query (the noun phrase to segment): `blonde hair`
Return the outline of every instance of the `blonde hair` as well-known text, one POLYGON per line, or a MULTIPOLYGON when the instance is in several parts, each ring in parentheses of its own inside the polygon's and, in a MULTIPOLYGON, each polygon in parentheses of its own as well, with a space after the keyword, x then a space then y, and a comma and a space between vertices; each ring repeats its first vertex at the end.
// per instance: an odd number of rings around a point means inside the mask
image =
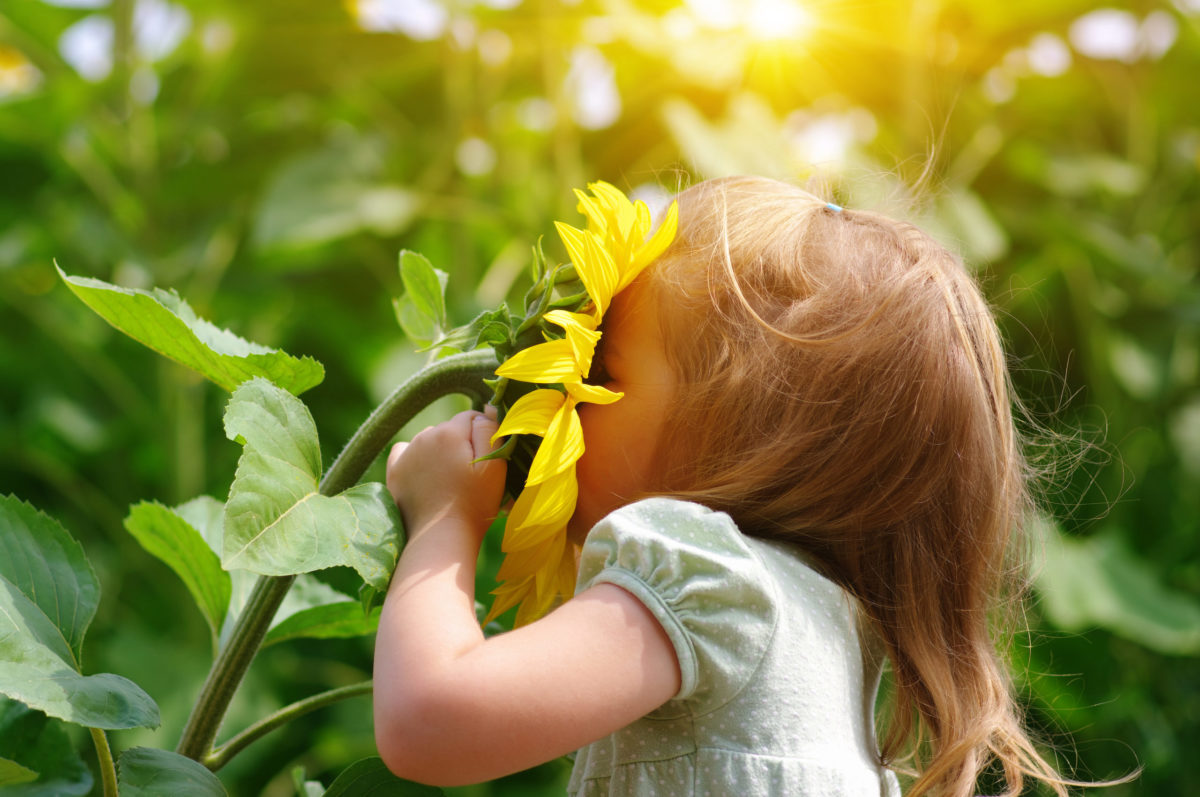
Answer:
POLYGON ((916 778, 906 794, 971 795, 983 768, 997 761, 1010 795, 1020 794, 1024 776, 1043 780, 1062 796, 1068 782, 1039 754, 1026 732, 992 633, 996 610, 1023 582, 1008 554, 1031 510, 1025 461, 1015 427, 1005 359, 992 313, 960 261, 919 229, 875 213, 834 207, 793 186, 761 178, 732 178, 702 183, 681 193, 678 237, 645 276, 659 306, 664 346, 681 385, 658 448, 662 481, 654 491, 686 498, 729 513, 747 535, 795 542, 858 599, 870 623, 885 643, 896 683, 881 742, 882 760, 894 768, 907 759, 916 778))

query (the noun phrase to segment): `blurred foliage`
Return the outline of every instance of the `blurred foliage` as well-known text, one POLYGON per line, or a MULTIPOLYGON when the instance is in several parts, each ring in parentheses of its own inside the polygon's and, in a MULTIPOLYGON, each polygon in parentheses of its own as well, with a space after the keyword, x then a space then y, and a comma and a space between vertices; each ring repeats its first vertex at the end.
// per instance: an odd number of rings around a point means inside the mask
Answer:
MULTIPOLYGON (((222 435, 223 392, 117 334, 61 286, 53 266, 132 288, 171 287, 200 314, 246 338, 324 362, 328 377, 305 396, 321 427, 325 461, 390 388, 424 361, 396 326, 390 300, 401 291, 396 252, 417 250, 449 274, 448 319, 457 324, 526 288, 530 249, 556 219, 575 219, 570 188, 601 177, 652 203, 695 179, 745 171, 824 184, 844 206, 871 206, 914 218, 965 255, 999 310, 1014 359, 1017 387, 1039 428, 1047 514, 1031 633, 1015 655, 1032 718, 1082 777, 1109 777, 1144 765, 1142 778, 1109 794, 1185 794, 1200 774, 1193 752, 1200 747, 1200 489, 1200 118, 1194 84, 1200 69, 1200 3, 1136 1, 1101 10, 1085 0, 912 2, 588 0, 355 0, 342 4, 312 0, 3 0, 0 24, 0 492, 14 492, 58 519, 83 542, 105 591, 84 652, 89 671, 121 672, 143 686, 163 709, 162 729, 113 733, 114 748, 173 747, 211 655, 208 629, 180 583, 121 527, 129 503, 227 495, 239 448, 222 435)), ((308 778, 328 785, 342 768, 373 753, 369 705, 359 699, 320 711, 259 742, 220 774, 234 794, 289 795, 308 778)), ((302 696, 370 676, 370 640, 298 640, 267 649, 249 675, 226 725, 232 730, 302 696)), ((560 794, 569 767, 556 763, 453 795, 560 794)), ((425 422, 452 410, 450 401, 417 420, 425 422)))

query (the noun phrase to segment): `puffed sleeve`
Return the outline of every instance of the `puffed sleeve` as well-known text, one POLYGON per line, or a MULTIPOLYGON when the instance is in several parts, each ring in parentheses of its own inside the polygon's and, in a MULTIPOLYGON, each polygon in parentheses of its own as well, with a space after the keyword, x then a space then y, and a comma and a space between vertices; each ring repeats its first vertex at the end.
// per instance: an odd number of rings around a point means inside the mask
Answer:
POLYGON ((589 533, 582 550, 576 593, 600 583, 611 583, 628 591, 648 608, 663 627, 675 649, 681 671, 681 687, 675 698, 652 716, 663 718, 684 713, 702 714, 719 708, 737 695, 754 674, 773 636, 777 612, 774 585, 766 569, 728 516, 696 504, 665 498, 651 498, 622 507, 601 520, 589 533))

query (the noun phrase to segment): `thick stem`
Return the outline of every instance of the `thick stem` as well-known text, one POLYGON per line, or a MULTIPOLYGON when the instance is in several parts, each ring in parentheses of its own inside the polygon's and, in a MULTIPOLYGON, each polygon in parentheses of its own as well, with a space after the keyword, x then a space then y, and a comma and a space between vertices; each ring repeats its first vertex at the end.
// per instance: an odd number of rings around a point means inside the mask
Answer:
POLYGON ((115 765, 111 749, 104 730, 99 728, 89 728, 96 750, 103 787, 103 797, 118 797, 118 786, 115 765))
POLYGON ((326 473, 322 481, 321 491, 326 494, 336 494, 355 485, 390 440, 419 410, 446 395, 463 394, 481 401, 490 395, 482 380, 493 377, 497 363, 495 354, 490 348, 451 356, 430 363, 401 385, 373 411, 351 438, 326 473))
POLYGON ((357 684, 333 689, 293 703, 257 721, 212 751, 202 762, 214 773, 227 763, 243 749, 266 734, 290 721, 319 708, 347 699, 372 693, 372 681, 368 680, 357 684))
MULTIPOLYGON (((484 349, 437 360, 420 370, 395 390, 363 423, 322 478, 319 489, 322 494, 335 495, 355 485, 394 434, 421 409, 441 397, 459 392, 480 400, 487 395, 482 379, 492 376, 497 363, 494 352, 484 349)), ((183 732, 176 752, 198 761, 206 762, 227 709, 295 577, 260 577, 236 622, 227 644, 218 653, 183 732)))

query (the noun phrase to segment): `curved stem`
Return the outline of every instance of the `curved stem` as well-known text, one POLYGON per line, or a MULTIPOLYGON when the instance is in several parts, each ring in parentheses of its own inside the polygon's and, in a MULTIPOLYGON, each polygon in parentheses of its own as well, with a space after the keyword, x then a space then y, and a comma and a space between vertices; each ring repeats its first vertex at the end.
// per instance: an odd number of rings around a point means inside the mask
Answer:
POLYGON ((252 724, 207 755, 202 763, 215 773, 243 749, 266 734, 290 721, 319 708, 347 699, 372 693, 372 681, 368 680, 357 684, 333 689, 296 702, 280 709, 252 724))
POLYGON ((497 362, 495 354, 490 348, 451 356, 430 363, 401 385, 372 412, 355 433, 327 471, 322 481, 321 493, 337 494, 355 484, 395 434, 421 409, 443 396, 460 393, 483 401, 488 395, 482 380, 493 377, 497 362))
MULTIPOLYGON (((423 368, 396 389, 362 424, 324 475, 318 489, 323 495, 335 495, 356 484, 394 434, 420 410, 438 398, 458 392, 481 400, 487 394, 482 380, 492 375, 497 363, 493 350, 484 349, 439 359, 423 368)), ((176 752, 198 761, 206 762, 225 714, 295 576, 259 578, 225 645, 215 659, 181 737, 176 752)))
POLYGON ((103 728, 89 728, 96 750, 103 787, 103 797, 118 797, 117 777, 111 748, 103 728))

